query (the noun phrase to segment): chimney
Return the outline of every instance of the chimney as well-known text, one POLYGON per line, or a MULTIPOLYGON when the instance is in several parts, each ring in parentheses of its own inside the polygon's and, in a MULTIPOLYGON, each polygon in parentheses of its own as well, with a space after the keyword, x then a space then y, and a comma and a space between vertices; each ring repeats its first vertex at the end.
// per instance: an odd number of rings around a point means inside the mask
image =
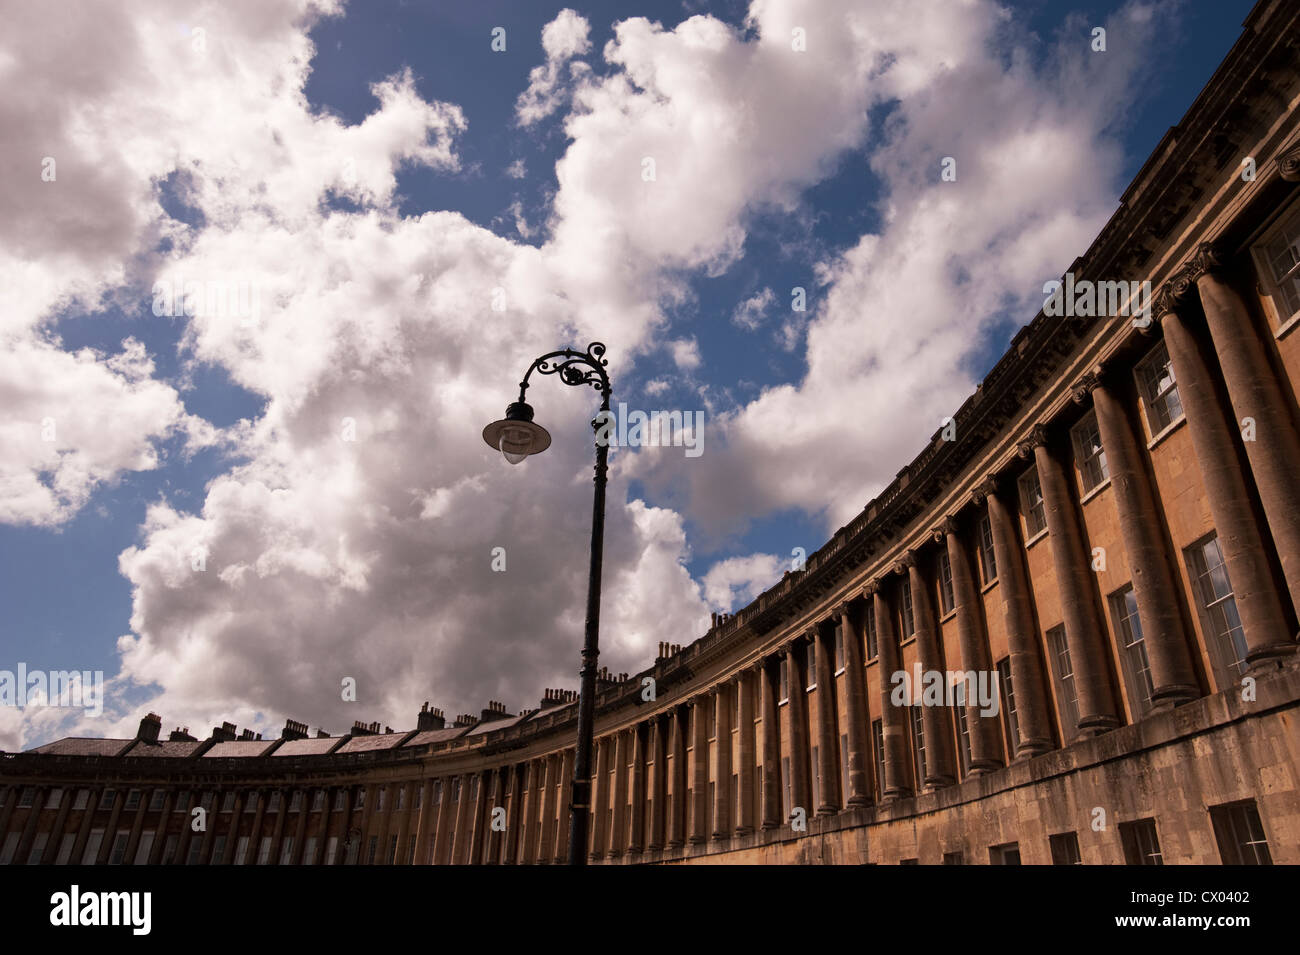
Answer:
POLYGON ((252 729, 245 729, 240 733, 239 738, 241 740, 254 740, 256 737, 252 729))
POLYGON ((197 739, 189 733, 188 727, 182 728, 178 727, 169 734, 169 741, 197 742, 197 739))
POLYGON ((280 737, 285 740, 294 740, 307 738, 308 734, 307 724, 288 719, 280 737))
POLYGON ((150 743, 157 743, 161 727, 161 717, 151 712, 140 720, 137 736, 138 740, 150 743))
POLYGON ((479 722, 484 723, 496 720, 507 718, 513 715, 507 712, 505 704, 497 701, 489 701, 487 708, 483 709, 480 716, 479 722))
POLYGON ((354 721, 354 725, 351 733, 352 737, 361 736, 377 735, 378 729, 378 723, 365 724, 360 721, 354 721))
POLYGON ((211 738, 217 741, 234 741, 237 737, 236 728, 234 724, 229 722, 223 722, 220 727, 214 727, 211 738))
POLYGON ((316 738, 329 738, 329 734, 323 729, 318 729, 316 736, 316 738))
POLYGON ((426 700, 417 718, 417 730, 422 731, 444 729, 446 724, 445 717, 442 710, 438 708, 431 708, 426 700))
POLYGON ((477 717, 469 714, 459 714, 456 718, 453 725, 458 728, 469 727, 476 725, 479 721, 477 717))

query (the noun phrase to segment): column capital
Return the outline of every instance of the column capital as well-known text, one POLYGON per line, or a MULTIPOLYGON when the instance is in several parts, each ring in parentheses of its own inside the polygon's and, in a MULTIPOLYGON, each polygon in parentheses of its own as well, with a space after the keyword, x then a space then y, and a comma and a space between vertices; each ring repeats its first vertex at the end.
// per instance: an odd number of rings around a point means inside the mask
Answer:
POLYGON ((988 497, 997 494, 999 482, 995 474, 989 473, 972 491, 972 498, 976 504, 982 505, 988 497))
POLYGON ((1285 181, 1294 183, 1300 181, 1300 144, 1296 144, 1275 159, 1281 178, 1285 181))
POLYGON ((909 569, 918 566, 918 548, 913 548, 906 551, 895 565, 895 573, 906 576, 908 573, 909 569))
POLYGON ((1031 428, 1025 438, 1017 444, 1017 453, 1020 458, 1028 459, 1032 457, 1035 447, 1047 445, 1047 429, 1044 424, 1038 423, 1031 428))
POLYGON ((882 581, 878 578, 873 578, 864 585, 862 589, 862 593, 864 597, 874 597, 880 590, 882 586, 882 581))
POLYGON ((1102 370, 1101 366, 1097 365, 1082 375, 1076 381, 1072 387, 1072 399, 1075 404, 1083 405, 1087 403, 1092 392, 1101 384, 1102 370))
POLYGON ((849 614, 851 611, 852 598, 847 598, 837 603, 832 609, 832 612, 836 618, 849 614))
POLYGON ((945 543, 948 535, 959 533, 959 523, 956 514, 949 514, 944 516, 940 523, 931 532, 933 539, 936 543, 945 543))

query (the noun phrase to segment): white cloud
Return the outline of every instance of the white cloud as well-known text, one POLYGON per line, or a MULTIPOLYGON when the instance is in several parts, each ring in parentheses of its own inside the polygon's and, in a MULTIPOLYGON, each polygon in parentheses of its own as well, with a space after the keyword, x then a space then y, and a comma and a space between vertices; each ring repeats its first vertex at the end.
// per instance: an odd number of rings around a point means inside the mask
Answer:
POLYGON ((698 343, 695 338, 672 341, 668 344, 675 364, 678 369, 684 371, 693 371, 699 368, 702 361, 699 351, 698 343))
POLYGON ((775 300, 775 296, 771 288, 765 287, 740 303, 733 312, 731 318, 732 323, 745 330, 752 331, 758 328, 775 300))
POLYGON ((704 597, 711 608, 721 612, 730 612, 745 606, 763 592, 779 581, 784 570, 788 569, 787 562, 776 556, 767 554, 752 554, 745 556, 733 557, 714 563, 705 574, 703 580, 704 597))
MULTIPOLYGON (((547 62, 531 70, 528 87, 518 98, 516 105, 516 117, 521 126, 530 126, 549 116, 562 105, 567 94, 563 68, 572 58, 586 53, 591 49, 588 21, 573 10, 566 8, 543 28, 542 43, 547 62)), ((585 64, 575 62, 570 69, 570 78, 577 78, 585 73, 585 64)))

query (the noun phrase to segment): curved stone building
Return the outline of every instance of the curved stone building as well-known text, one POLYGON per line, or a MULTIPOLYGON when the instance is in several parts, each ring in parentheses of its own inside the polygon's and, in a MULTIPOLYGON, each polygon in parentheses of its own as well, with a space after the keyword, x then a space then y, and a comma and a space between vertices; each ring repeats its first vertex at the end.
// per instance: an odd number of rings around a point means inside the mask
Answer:
MULTIPOLYGON (((794 573, 686 647, 665 646, 645 672, 601 681, 597 702, 590 857, 601 862, 1065 863, 1300 862, 1300 676, 1295 653, 1300 590, 1300 185, 1300 6, 1265 0, 1186 117, 1162 139, 1099 236, 973 394, 895 480, 794 573)), ((449 724, 428 705, 405 733, 358 724, 348 736, 312 738, 294 721, 272 742, 223 726, 202 742, 179 730, 161 742, 159 717, 145 716, 135 740, 67 739, 0 759, 0 863, 555 863, 565 858, 576 716, 573 693, 556 690, 519 716, 498 704, 449 724)))

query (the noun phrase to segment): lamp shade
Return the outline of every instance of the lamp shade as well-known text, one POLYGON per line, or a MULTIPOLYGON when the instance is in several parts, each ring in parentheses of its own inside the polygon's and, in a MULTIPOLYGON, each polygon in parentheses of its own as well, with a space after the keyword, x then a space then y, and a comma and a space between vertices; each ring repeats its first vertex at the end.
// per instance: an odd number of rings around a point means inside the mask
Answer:
POLYGON ((518 464, 530 455, 540 453, 549 447, 552 439, 545 428, 533 422, 533 408, 521 400, 508 406, 505 418, 491 423, 484 428, 483 437, 486 443, 495 450, 500 450, 510 463, 518 464))

